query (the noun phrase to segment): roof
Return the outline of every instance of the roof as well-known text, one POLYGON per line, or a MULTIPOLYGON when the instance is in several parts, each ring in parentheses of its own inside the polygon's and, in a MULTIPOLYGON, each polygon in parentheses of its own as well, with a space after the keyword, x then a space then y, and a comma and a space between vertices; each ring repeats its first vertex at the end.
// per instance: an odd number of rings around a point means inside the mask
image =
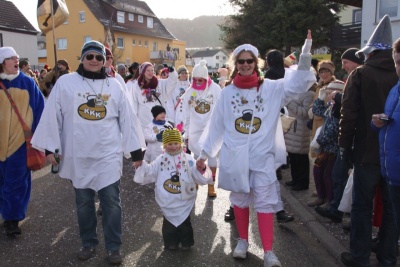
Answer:
POLYGON ((356 7, 362 8, 362 4, 363 0, 332 0, 332 2, 337 2, 335 3, 343 4, 356 7))
POLYGON ((107 29, 111 23, 111 29, 115 31, 160 38, 169 39, 173 40, 177 38, 169 32, 144 1, 132 0, 84 0, 84 2, 100 23, 107 29), (148 28, 145 23, 143 27, 139 27, 136 25, 130 25, 126 23, 118 23, 116 19, 117 11, 121 11, 135 14, 136 15, 141 15, 153 18, 153 28, 148 28))
POLYGON ((33 35, 36 35, 38 32, 20 11, 13 3, 8 1, 0 0, 0 8, 1 12, 0 21, 0 30, 22 33, 33 35))
POLYGON ((200 58, 200 57, 204 58, 205 57, 212 57, 217 54, 217 53, 221 51, 225 54, 227 54, 221 49, 208 49, 206 50, 198 51, 193 54, 192 57, 200 58))

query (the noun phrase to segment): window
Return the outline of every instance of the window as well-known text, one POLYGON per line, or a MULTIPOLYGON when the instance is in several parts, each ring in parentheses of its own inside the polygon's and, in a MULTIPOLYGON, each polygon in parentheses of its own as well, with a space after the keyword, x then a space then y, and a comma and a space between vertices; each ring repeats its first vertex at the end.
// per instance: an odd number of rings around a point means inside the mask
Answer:
POLYGON ((61 38, 57 39, 57 42, 58 50, 63 50, 67 49, 67 39, 65 38, 61 38))
POLYGON ((138 45, 141 46, 142 46, 142 41, 140 39, 138 45))
POLYGON ((0 47, 3 47, 3 36, 1 32, 0 35, 0 47))
POLYGON ((118 11, 117 14, 117 22, 120 23, 125 23, 125 12, 118 11))
POLYGON ((362 21, 362 10, 360 9, 356 10, 353 10, 353 23, 361 23, 362 21))
POLYGON ((217 61, 219 58, 219 56, 216 56, 217 61))
POLYGON ((134 14, 130 13, 128 15, 128 20, 130 21, 134 21, 134 14))
POLYGON ((157 42, 153 42, 153 50, 151 51, 158 51, 158 43, 157 42))
POLYGON ((148 17, 147 20, 147 27, 149 28, 153 28, 153 18, 148 17))
POLYGON ((85 11, 80 11, 79 14, 79 21, 81 22, 85 22, 85 11))
POLYGON ((379 20, 386 14, 387 14, 392 18, 399 18, 399 11, 398 13, 399 5, 399 1, 397 0, 380 0, 378 8, 379 8, 378 15, 380 16, 376 19, 379 20))
POLYGON ((143 23, 143 16, 142 15, 138 15, 138 21, 139 23, 143 23))
POLYGON ((91 36, 84 36, 84 43, 88 42, 92 40, 91 36))
POLYGON ((219 68, 219 63, 216 63, 216 68, 219 68))
POLYGON ((132 41, 132 45, 136 46, 134 45, 136 45, 136 40, 134 38, 132 41))
POLYGON ((226 56, 223 56, 222 59, 225 60, 227 59, 226 56))
POLYGON ((147 47, 148 47, 148 43, 147 39, 144 43, 144 46, 147 47))
POLYGON ((124 48, 124 39, 122 37, 118 37, 117 40, 117 47, 120 48, 124 48))

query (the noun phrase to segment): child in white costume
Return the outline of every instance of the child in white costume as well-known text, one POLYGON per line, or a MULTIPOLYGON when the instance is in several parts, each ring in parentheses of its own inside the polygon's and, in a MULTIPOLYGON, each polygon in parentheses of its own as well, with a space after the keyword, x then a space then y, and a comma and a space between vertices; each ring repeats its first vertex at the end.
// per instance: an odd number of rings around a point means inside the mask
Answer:
POLYGON ((148 162, 154 161, 158 156, 162 154, 162 135, 163 131, 167 128, 172 128, 172 125, 166 121, 166 111, 164 107, 157 105, 152 108, 151 111, 154 118, 152 122, 148 124, 144 131, 144 136, 147 143, 147 147, 146 152, 144 156, 144 160, 148 162))
POLYGON ((193 234, 193 229, 190 220, 190 214, 193 208, 197 194, 196 183, 202 185, 209 183, 212 179, 211 171, 207 169, 205 164, 196 168, 195 159, 182 151, 183 144, 181 134, 176 128, 173 129, 167 129, 163 131, 163 144, 165 149, 165 153, 157 157, 156 160, 149 164, 145 162, 133 165, 137 167, 134 179, 134 181, 141 184, 155 183, 155 198, 162 211, 164 218, 162 230, 165 248, 171 250, 176 250, 181 243, 183 250, 189 250, 194 243, 193 234))
MULTIPOLYGON (((218 97, 222 90, 219 85, 212 81, 208 74, 207 62, 205 60, 201 60, 194 68, 193 70, 191 87, 187 89, 182 97, 178 107, 181 114, 181 121, 176 121, 176 126, 179 130, 182 126, 189 143, 189 148, 194 154, 196 159, 200 155, 201 149, 199 144, 199 140, 210 118, 218 97)), ((214 178, 213 179, 215 182, 215 177, 217 165, 217 161, 216 156, 208 158, 208 163, 213 173, 214 178)), ((214 186, 214 184, 209 184, 208 189, 208 197, 216 197, 214 186)), ((178 118, 178 113, 175 117, 178 118)))
POLYGON ((302 52, 297 70, 287 70, 283 79, 275 80, 263 79, 259 73, 261 61, 257 48, 249 44, 241 45, 234 50, 231 59, 233 72, 232 83, 223 90, 218 99, 210 120, 209 128, 205 130, 203 149, 197 163, 202 166, 206 158, 220 153, 219 179, 230 181, 248 179, 250 184, 249 193, 230 192, 230 200, 233 205, 239 238, 238 243, 233 253, 234 258, 246 258, 248 249, 249 207, 251 203, 257 213, 259 231, 264 251, 264 266, 282 266, 272 250, 274 236, 273 229, 273 214, 283 208, 279 203, 279 188, 275 170, 275 136, 281 109, 288 99, 306 91, 316 79, 311 70, 311 32, 309 31, 302 52), (240 147, 246 148, 242 152, 248 154, 246 162, 243 157, 234 157, 234 150, 240 147), (247 177, 235 177, 235 174, 243 173, 242 169, 249 170, 247 177), (222 176, 230 171, 232 175, 222 176), (235 164, 235 158, 241 160, 235 164))

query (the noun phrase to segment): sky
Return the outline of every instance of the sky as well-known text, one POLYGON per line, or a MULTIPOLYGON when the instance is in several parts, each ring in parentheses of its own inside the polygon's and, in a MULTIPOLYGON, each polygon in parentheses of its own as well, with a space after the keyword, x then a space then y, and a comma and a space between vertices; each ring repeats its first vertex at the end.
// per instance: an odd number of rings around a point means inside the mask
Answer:
MULTIPOLYGON (((230 5, 228 0, 179 0, 169 0, 165 1, 155 0, 147 0, 145 1, 158 18, 192 19, 204 15, 229 15, 234 13, 234 11, 230 5)), ((38 29, 36 14, 37 6, 37 0, 8 0, 14 3, 16 7, 20 10, 36 29, 38 29)))

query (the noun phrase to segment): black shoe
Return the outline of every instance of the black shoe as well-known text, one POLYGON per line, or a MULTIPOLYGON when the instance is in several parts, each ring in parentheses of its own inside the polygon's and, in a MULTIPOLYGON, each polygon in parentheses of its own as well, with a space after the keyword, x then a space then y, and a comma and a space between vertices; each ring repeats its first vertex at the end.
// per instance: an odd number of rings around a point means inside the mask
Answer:
POLYGON ((360 264, 356 262, 355 262, 351 254, 352 253, 347 252, 343 252, 340 257, 341 261, 345 266, 352 267, 362 267, 364 266, 360 264))
POLYGON ((282 175, 281 168, 278 168, 276 172, 277 180, 282 180, 282 175))
POLYGON ((285 185, 288 186, 294 186, 295 184, 296 183, 292 180, 293 181, 289 181, 285 182, 285 185))
POLYGON ((108 252, 107 260, 109 264, 114 265, 118 265, 122 263, 122 257, 119 250, 113 250, 108 252))
POLYGON ((332 222, 337 223, 341 223, 342 221, 342 217, 334 215, 329 209, 326 209, 319 206, 318 206, 313 209, 317 212, 317 213, 323 217, 329 218, 332 222))
POLYGON ((3 226, 4 224, 4 233, 9 236, 19 235, 21 234, 21 230, 18 225, 19 223, 19 221, 15 220, 10 220, 8 221, 4 221, 3 226))
POLYGON ((280 223, 285 223, 290 222, 294 220, 294 217, 288 214, 283 210, 282 210, 276 213, 277 222, 278 221, 280 223))
POLYGON ((77 254, 77 258, 82 261, 85 261, 90 259, 94 257, 95 255, 95 247, 83 247, 77 254))
POLYGON ((230 221, 235 220, 234 209, 233 207, 230 207, 225 214, 224 219, 226 221, 230 221))
POLYGON ((293 191, 302 191, 310 189, 307 187, 309 186, 305 186, 295 185, 290 189, 293 191))

